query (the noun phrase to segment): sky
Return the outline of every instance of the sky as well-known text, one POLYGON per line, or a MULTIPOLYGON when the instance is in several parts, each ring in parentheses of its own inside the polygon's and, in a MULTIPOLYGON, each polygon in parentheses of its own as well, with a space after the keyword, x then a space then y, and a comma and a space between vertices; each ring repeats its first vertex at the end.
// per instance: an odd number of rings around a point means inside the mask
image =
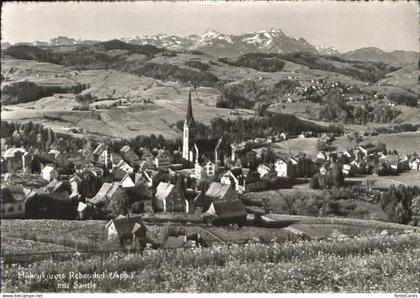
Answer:
POLYGON ((184 36, 192 34, 201 34, 209 30, 215 30, 228 34, 238 34, 263 30, 280 29, 286 34, 296 38, 303 37, 314 45, 333 46, 342 52, 372 46, 388 51, 397 50, 419 50, 419 9, 416 1, 378 2, 337 2, 333 1, 273 2, 264 1, 252 2, 193 2, 54 2, 48 3, 26 2, 10 2, 2 5, 1 26, 1 40, 13 43, 20 42, 45 41, 58 36, 65 36, 77 39, 108 40, 115 38, 130 37, 163 33, 184 36))

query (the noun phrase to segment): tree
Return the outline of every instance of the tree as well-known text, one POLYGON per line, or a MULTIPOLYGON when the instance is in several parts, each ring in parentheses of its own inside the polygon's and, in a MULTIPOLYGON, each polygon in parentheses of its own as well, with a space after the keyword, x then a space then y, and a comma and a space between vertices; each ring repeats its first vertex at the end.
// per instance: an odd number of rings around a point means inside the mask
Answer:
POLYGON ((418 195, 412 199, 412 202, 410 207, 411 211, 411 220, 410 224, 414 225, 415 226, 420 226, 420 195, 418 195))
POLYGON ((316 175, 312 176, 312 177, 310 181, 310 188, 313 189, 319 189, 320 187, 317 173, 316 175))
POLYGON ((81 110, 89 110, 90 106, 90 104, 94 102, 96 98, 89 93, 85 93, 87 94, 80 94, 76 95, 75 99, 77 103, 78 103, 81 110))

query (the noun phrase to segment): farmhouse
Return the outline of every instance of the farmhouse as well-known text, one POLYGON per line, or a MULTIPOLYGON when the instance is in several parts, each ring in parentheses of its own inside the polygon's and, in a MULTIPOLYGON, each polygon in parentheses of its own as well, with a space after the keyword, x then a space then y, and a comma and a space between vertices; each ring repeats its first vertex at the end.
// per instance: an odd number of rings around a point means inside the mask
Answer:
POLYGON ((1 188, 1 218, 24 218, 25 214, 25 210, 26 196, 24 191, 22 187, 18 186, 10 185, 11 186, 1 188))
POLYGON ((203 211, 207 211, 213 201, 224 200, 236 200, 239 198, 237 193, 231 185, 219 183, 220 182, 212 182, 204 195, 195 201, 195 207, 201 207, 203 211))
POLYGON ((147 229, 145 224, 140 216, 132 217, 127 218, 123 216, 120 216, 116 218, 109 221, 106 226, 108 237, 108 239, 113 239, 118 238, 120 241, 120 245, 124 246, 128 244, 132 244, 134 246, 137 242, 140 246, 140 248, 144 248, 146 244, 147 229))
POLYGON ((109 200, 111 200, 117 190, 120 186, 118 183, 104 183, 95 196, 89 199, 87 199, 88 202, 95 206, 100 207, 104 206, 109 200))
POLYGON ((78 216, 77 208, 78 206, 78 201, 70 199, 68 192, 59 192, 49 193, 37 192, 28 198, 26 202, 25 214, 26 218, 37 219, 76 219, 78 216))
POLYGON ((206 213, 209 215, 213 216, 211 222, 215 225, 236 224, 243 225, 246 221, 247 213, 245 208, 241 200, 219 200, 212 202, 209 208, 206 213))
POLYGON ((164 182, 160 182, 157 187, 156 192, 153 203, 154 207, 156 211, 167 212, 189 212, 189 202, 184 198, 182 193, 176 189, 175 185, 168 183, 164 182))
POLYGON ((415 156, 410 159, 409 164, 410 169, 418 171, 420 171, 420 158, 417 156, 415 156))
POLYGON ((24 165, 24 160, 23 156, 27 153, 25 149, 21 148, 9 148, 4 152, 3 157, 5 161, 4 164, 7 170, 7 172, 16 171, 20 171, 29 165, 24 165))

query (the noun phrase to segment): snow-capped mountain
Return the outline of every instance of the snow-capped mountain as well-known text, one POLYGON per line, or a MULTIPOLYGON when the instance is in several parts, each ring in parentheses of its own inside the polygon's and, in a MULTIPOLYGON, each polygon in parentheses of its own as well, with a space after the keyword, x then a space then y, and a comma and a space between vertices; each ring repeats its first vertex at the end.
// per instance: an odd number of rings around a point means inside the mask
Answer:
MULTIPOLYGON (((143 35, 125 38, 120 38, 120 40, 125 42, 143 45, 147 44, 166 49, 179 51, 190 50, 197 50, 208 54, 217 57, 221 56, 228 57, 236 56, 252 52, 265 52, 284 53, 300 51, 306 51, 314 53, 325 53, 326 48, 322 47, 317 48, 303 38, 297 39, 287 35, 278 29, 271 29, 262 31, 247 33, 239 35, 234 35, 222 33, 214 30, 210 30, 200 35, 179 36, 166 34, 148 35, 143 35)), ((45 46, 49 45, 56 46, 62 45, 66 46, 78 44, 88 45, 96 42, 90 41, 78 40, 63 36, 53 38, 48 42, 36 42, 32 45, 45 46)), ((330 53, 336 53, 331 50, 330 53)))
POLYGON ((231 35, 212 30, 205 32, 201 36, 193 35, 182 37, 171 35, 161 34, 150 36, 139 36, 132 38, 123 38, 122 40, 126 42, 141 44, 149 44, 173 50, 198 50, 213 56, 235 56, 251 52, 275 52, 280 53, 284 52, 307 51, 317 53, 317 49, 303 38, 298 39, 288 36, 278 29, 270 29, 272 30, 248 33, 240 35, 231 35))

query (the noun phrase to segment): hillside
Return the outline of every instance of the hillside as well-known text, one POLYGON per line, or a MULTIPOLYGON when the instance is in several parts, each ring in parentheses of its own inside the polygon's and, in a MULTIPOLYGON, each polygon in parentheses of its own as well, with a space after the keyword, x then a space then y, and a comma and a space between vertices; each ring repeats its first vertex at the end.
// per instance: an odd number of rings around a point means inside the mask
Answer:
POLYGON ((412 51, 404 51, 400 50, 398 51, 386 52, 378 48, 372 47, 366 47, 368 48, 363 48, 341 54, 342 57, 349 60, 366 61, 383 62, 392 65, 417 65, 419 58, 419 53, 412 51))
MULTIPOLYGON (((320 113, 331 100, 335 100, 337 92, 345 94, 347 100, 351 99, 376 101, 374 94, 410 97, 417 96, 419 91, 415 81, 404 80, 406 76, 413 76, 415 71, 407 66, 397 70, 397 67, 375 62, 350 61, 335 56, 310 53, 252 53, 233 58, 216 58, 198 51, 175 51, 148 45, 131 44, 117 40, 95 43, 83 43, 69 41, 67 45, 41 46, 22 45, 12 46, 3 52, 2 67, 2 89, 7 96, 1 100, 9 105, 2 110, 2 118, 10 120, 32 120, 40 122, 61 132, 66 132, 68 127, 83 127, 94 137, 133 137, 140 134, 160 134, 172 138, 179 136, 179 131, 174 128, 175 123, 184 118, 186 96, 191 86, 196 86, 194 108, 198 121, 208 125, 213 117, 232 119, 254 115, 254 111, 268 109, 275 112, 288 113, 299 112, 299 117, 319 121, 320 113), (83 95, 90 94, 94 100, 89 109, 97 110, 91 120, 84 119, 87 113, 73 110, 79 106, 76 100, 77 93, 83 95), (23 80, 33 96, 27 97, 28 92, 16 92, 23 80), (53 117, 44 117, 51 113, 53 117)), ((410 108, 403 113, 416 115, 415 109, 410 108)))

